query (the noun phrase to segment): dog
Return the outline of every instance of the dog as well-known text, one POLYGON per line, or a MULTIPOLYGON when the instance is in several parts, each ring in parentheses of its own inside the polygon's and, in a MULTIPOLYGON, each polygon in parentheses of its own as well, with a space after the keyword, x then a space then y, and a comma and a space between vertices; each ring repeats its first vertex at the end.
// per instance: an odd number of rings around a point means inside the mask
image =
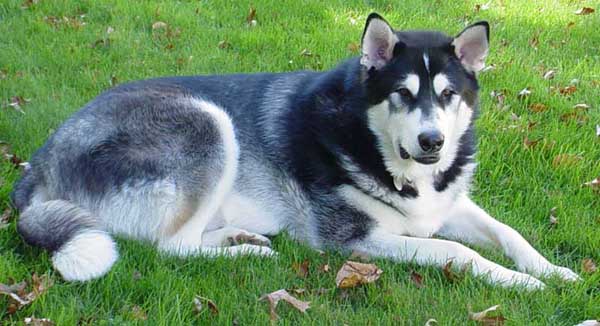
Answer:
POLYGON ((111 234, 152 242, 165 253, 181 256, 200 255, 274 255, 268 236, 284 231, 315 248, 334 248, 423 265, 444 266, 450 258, 456 267, 465 268, 495 285, 538 289, 545 286, 538 278, 555 274, 565 280, 578 280, 578 275, 567 268, 554 265, 536 251, 517 231, 494 219, 469 198, 469 188, 476 165, 474 123, 479 107, 477 73, 483 69, 489 48, 489 23, 481 22, 468 26, 454 38, 436 31, 394 31, 385 19, 374 12, 367 18, 361 41, 362 56, 352 58, 325 72, 264 73, 160 78, 123 84, 100 95, 67 120, 31 158, 30 166, 11 192, 12 203, 21 212, 16 228, 27 243, 51 251, 53 267, 68 281, 85 281, 106 275, 119 256, 111 234), (486 259, 473 250, 455 241, 498 247, 517 264, 518 273, 486 259))

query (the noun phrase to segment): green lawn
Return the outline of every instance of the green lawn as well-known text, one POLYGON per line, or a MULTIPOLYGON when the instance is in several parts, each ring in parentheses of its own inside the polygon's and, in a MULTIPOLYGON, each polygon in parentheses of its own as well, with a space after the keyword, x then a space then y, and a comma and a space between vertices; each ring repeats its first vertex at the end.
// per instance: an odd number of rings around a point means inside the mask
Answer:
MULTIPOLYGON (((276 259, 179 259, 160 255, 149 245, 119 239, 120 260, 106 277, 87 283, 65 283, 52 269, 48 254, 24 244, 15 231, 15 218, 0 231, 0 283, 31 279, 32 273, 49 274, 55 284, 43 296, 14 314, 9 314, 7 297, 0 297, 0 324, 20 323, 28 316, 47 317, 61 325, 154 324, 269 324, 268 304, 257 300, 262 294, 281 289, 306 288, 297 298, 311 302, 311 308, 303 315, 282 303, 278 308, 281 324, 422 325, 430 318, 438 319, 440 325, 468 325, 467 306, 480 310, 499 303, 509 325, 573 325, 585 319, 600 318, 600 272, 583 274, 581 262, 588 257, 600 264, 600 193, 581 184, 600 176, 600 138, 595 135, 595 125, 600 123, 600 1, 493 1, 476 11, 477 2, 427 1, 276 1, 256 0, 249 4, 233 1, 87 1, 45 0, 24 8, 28 1, 3 0, 0 4, 0 140, 10 143, 17 156, 27 160, 63 120, 92 98, 114 84, 157 76, 331 68, 344 58, 356 55, 364 20, 371 11, 379 12, 398 29, 432 28, 457 33, 469 22, 484 19, 490 21, 492 46, 488 62, 496 67, 482 74, 482 113, 478 123, 480 151, 473 197, 493 215, 517 229, 551 262, 572 268, 583 276, 583 281, 572 285, 551 278, 545 291, 528 293, 488 286, 483 280, 471 277, 451 283, 440 269, 373 260, 385 272, 375 284, 343 292, 335 289, 335 272, 347 258, 332 251, 322 255, 283 236, 274 239, 274 247, 280 254, 276 259), (207 310, 195 314, 192 301, 198 295, 212 299, 220 310, 216 316, 207 310), (292 266, 307 259, 310 263, 308 277, 299 277, 292 266), (20 112, 8 104, 15 95, 31 101, 22 104, 20 112), (418 288, 410 279, 411 270, 423 275, 424 287, 418 288), (252 5, 256 10, 256 26, 249 26, 246 19, 252 5), (567 96, 556 90, 570 85, 573 79, 577 91, 567 96), (591 15, 577 15, 573 12, 585 6, 597 9, 591 15), (553 206, 558 223, 551 226, 548 217, 553 206), (557 71, 554 78, 546 81, 542 76, 550 69, 557 71), (528 86, 531 95, 519 100, 518 93, 528 86), (502 91, 504 102, 490 96, 491 91, 502 91), (167 27, 153 29, 154 22, 166 22, 167 27), (589 109, 573 109, 579 102, 589 105, 589 109), (322 272, 319 267, 328 263, 333 271, 322 272)), ((0 213, 8 206, 8 195, 19 173, 9 161, 0 161, 0 213)), ((497 251, 478 249, 484 255, 507 266, 515 267, 497 251)))

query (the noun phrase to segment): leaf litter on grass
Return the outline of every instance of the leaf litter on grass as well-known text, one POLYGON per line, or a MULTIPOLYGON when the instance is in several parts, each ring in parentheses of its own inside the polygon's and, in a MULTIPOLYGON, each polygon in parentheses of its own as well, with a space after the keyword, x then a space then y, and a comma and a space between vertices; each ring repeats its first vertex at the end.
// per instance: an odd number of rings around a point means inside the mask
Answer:
POLYGON ((495 305, 484 310, 479 312, 473 312, 471 307, 469 304, 468 309, 468 313, 469 319, 477 322, 481 325, 488 326, 498 325, 499 326, 503 325, 506 319, 503 315, 498 313, 494 315, 489 314, 497 311, 500 305, 495 305))
POLYGON ((9 314, 12 314, 23 307, 30 304, 40 296, 44 294, 53 284, 52 279, 46 274, 39 276, 34 273, 31 279, 31 291, 26 291, 28 284, 25 280, 15 284, 8 285, 0 283, 0 294, 2 294, 9 297, 10 302, 8 309, 9 314))
POLYGON ((363 284, 375 282, 381 275, 383 271, 373 264, 368 264, 351 261, 346 261, 337 273, 336 280, 336 286, 339 288, 344 289, 356 287, 363 284))
POLYGON ((310 302, 302 301, 289 294, 285 289, 281 289, 264 295, 258 300, 263 301, 268 301, 269 305, 270 312, 270 316, 271 320, 277 320, 279 317, 276 312, 276 307, 280 301, 284 301, 288 303, 293 307, 304 314, 310 307, 310 302))

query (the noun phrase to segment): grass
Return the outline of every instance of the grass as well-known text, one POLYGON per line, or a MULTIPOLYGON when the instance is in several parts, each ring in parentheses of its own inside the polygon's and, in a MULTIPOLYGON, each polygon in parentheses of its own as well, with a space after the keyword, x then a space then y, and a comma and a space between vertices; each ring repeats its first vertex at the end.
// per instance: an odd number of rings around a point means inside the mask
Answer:
MULTIPOLYGON (((0 139, 11 144, 17 156, 27 159, 69 115, 112 84, 157 76, 331 68, 342 59, 354 55, 366 15, 373 10, 382 14, 398 29, 432 28, 458 33, 467 22, 484 19, 492 24, 492 47, 488 62, 497 68, 481 74, 482 113, 479 122, 480 163, 472 196, 490 213, 520 231, 541 253, 553 262, 582 273, 581 261, 588 257, 600 263, 600 206, 598 193, 580 185, 600 175, 600 140, 593 130, 600 121, 600 54, 599 12, 583 17, 572 13, 584 5, 600 11, 599 1, 491 1, 488 10, 474 10, 477 2, 367 1, 253 1, 258 25, 248 28, 246 18, 251 5, 230 1, 44 1, 22 9, 23 0, 10 0, 0 3, 0 139), (14 95, 29 99, 20 112, 6 105, 14 95), (549 89, 568 86, 575 78, 577 90, 568 97, 549 89), (507 98, 500 107, 490 93, 501 89, 507 98), (532 103, 544 103, 549 109, 537 114, 528 108, 532 103), (587 103, 591 108, 570 116, 576 103, 587 103), (532 92, 527 99, 518 99, 516 94, 527 86, 532 92), (550 228, 548 218, 552 206, 559 223, 550 228), (557 71, 555 78, 547 81, 541 77, 549 68, 557 71), (168 28, 152 30, 156 21, 166 22, 168 28), (524 146, 524 139, 540 140, 536 146, 524 146), (559 162, 555 157, 564 154, 578 157, 559 162), (301 55, 305 48, 313 55, 301 55)), ((480 310, 499 303, 510 325, 573 325, 585 319, 600 318, 600 273, 582 274, 584 281, 570 285, 551 278, 545 291, 530 293, 488 286, 480 279, 470 277, 450 283, 439 269, 374 260, 385 272, 377 283, 343 293, 334 288, 335 272, 347 258, 332 251, 323 256, 280 235, 274 239, 274 248, 281 253, 277 259, 179 259, 160 255, 150 245, 119 239, 121 259, 106 277, 87 283, 64 283, 51 268, 48 254, 25 245, 18 237, 13 219, 8 227, 0 230, 0 283, 31 278, 32 273, 49 273, 56 284, 34 303, 9 316, 7 299, 0 297, 0 322, 7 324, 18 323, 30 315, 52 319, 60 325, 159 324, 268 324, 269 316, 266 303, 257 301, 261 295, 281 288, 304 288, 308 290, 298 298, 312 302, 306 315, 279 305, 280 324, 421 325, 433 317, 442 325, 468 325, 467 306, 480 310), (220 307, 218 316, 205 311, 195 315, 192 303, 195 294, 212 299, 220 307), (298 277, 291 264, 309 259, 310 272, 307 278, 298 277), (424 277, 424 288, 417 288, 410 279, 411 270, 424 277), (328 273, 319 272, 319 267, 327 262, 333 270, 328 273)), ((7 160, 0 162, 0 208, 8 207, 8 195, 19 173, 7 160)), ((478 249, 487 257, 513 268, 513 264, 496 251, 478 249)))

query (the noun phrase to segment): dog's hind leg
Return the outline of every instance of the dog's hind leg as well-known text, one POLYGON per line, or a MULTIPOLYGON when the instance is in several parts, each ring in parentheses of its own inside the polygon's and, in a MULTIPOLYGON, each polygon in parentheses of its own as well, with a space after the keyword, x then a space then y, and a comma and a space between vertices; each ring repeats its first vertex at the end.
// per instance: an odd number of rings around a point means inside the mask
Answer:
POLYGON ((539 253, 516 231, 510 227, 494 219, 467 197, 463 196, 459 201, 449 218, 438 234, 444 237, 478 245, 482 245, 493 246, 502 248, 505 254, 515 261, 519 270, 523 272, 531 273, 536 276, 546 276, 555 274, 566 280, 576 280, 580 277, 568 268, 557 266, 551 263, 539 253))
MULTIPOLYGON (((203 175, 196 186, 196 181, 184 178, 189 183, 185 188, 204 187, 203 193, 197 197, 189 194, 183 206, 195 206, 195 211, 188 215, 187 220, 182 223, 175 218, 170 223, 181 224, 173 234, 159 241, 159 248, 166 252, 182 256, 199 254, 204 255, 231 255, 248 254, 271 255, 272 251, 268 247, 246 244, 229 247, 222 247, 222 244, 210 243, 211 234, 205 234, 206 227, 216 217, 220 207, 231 190, 236 177, 238 163, 239 149, 235 136, 233 124, 228 116, 222 109, 211 103, 190 99, 190 103, 209 115, 212 119, 212 127, 217 129, 220 140, 218 144, 213 144, 221 152, 214 161, 207 164, 205 156, 201 155, 198 159, 203 162, 197 167, 192 167, 192 171, 183 171, 195 175, 203 175), (209 245, 204 239, 205 235, 209 237, 209 245), (219 175, 217 179, 213 175, 219 175), (210 182, 211 178, 215 182, 210 182)), ((189 209, 183 209, 185 215, 189 209)))

